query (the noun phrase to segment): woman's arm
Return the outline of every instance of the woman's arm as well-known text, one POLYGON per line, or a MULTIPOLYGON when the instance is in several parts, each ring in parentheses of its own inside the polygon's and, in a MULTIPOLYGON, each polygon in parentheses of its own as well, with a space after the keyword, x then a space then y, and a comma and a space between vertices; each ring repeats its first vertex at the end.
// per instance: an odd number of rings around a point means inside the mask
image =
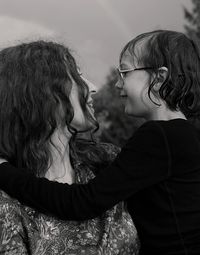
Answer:
POLYGON ((169 157, 165 140, 159 126, 150 121, 141 127, 129 141, 119 154, 116 159, 105 171, 101 171, 101 173, 87 184, 81 185, 75 184, 69 185, 55 182, 51 182, 44 178, 37 178, 23 170, 14 168, 8 163, 4 163, 0 165, 0 188, 4 190, 10 195, 15 197, 21 202, 33 207, 42 212, 48 212, 62 219, 71 220, 82 220, 96 217, 97 216, 120 201, 126 199, 135 193, 168 177, 169 167, 168 161, 169 157))

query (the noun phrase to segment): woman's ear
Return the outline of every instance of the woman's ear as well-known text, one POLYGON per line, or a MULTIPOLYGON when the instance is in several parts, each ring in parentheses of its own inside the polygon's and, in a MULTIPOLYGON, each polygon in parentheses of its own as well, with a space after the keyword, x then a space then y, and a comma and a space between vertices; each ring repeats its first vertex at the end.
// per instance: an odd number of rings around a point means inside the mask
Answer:
POLYGON ((160 67, 158 70, 157 76, 156 78, 156 82, 153 87, 153 89, 156 93, 157 92, 161 89, 160 88, 166 79, 168 74, 168 68, 163 66, 164 67, 160 67))

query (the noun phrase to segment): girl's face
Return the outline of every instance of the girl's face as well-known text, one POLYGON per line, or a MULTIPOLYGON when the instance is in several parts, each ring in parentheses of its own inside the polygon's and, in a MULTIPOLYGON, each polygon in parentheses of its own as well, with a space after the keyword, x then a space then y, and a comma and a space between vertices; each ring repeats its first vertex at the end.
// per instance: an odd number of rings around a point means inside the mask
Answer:
POLYGON ((156 104, 153 104, 148 95, 148 90, 150 83, 150 76, 147 71, 143 69, 138 70, 134 70, 132 69, 146 67, 144 66, 140 66, 137 64, 133 64, 133 57, 127 52, 125 52, 121 60, 120 67, 120 71, 127 70, 131 70, 133 71, 123 73, 123 79, 119 79, 119 80, 116 85, 117 88, 120 89, 120 95, 121 97, 124 101, 125 109, 125 113, 136 117, 150 118, 153 106, 154 108, 156 104))
MULTIPOLYGON (((74 117, 71 123, 71 125, 79 131, 82 131, 90 129, 92 125, 88 120, 85 115, 80 104, 79 94, 77 84, 74 82, 72 86, 71 92, 70 95, 70 99, 74 112, 74 117)), ((88 86, 89 90, 89 94, 88 98, 87 105, 86 104, 88 110, 91 115, 92 118, 95 119, 94 114, 93 101, 92 96, 95 92, 96 94, 96 89, 95 85, 85 78, 83 76, 82 78, 86 83, 88 86)))

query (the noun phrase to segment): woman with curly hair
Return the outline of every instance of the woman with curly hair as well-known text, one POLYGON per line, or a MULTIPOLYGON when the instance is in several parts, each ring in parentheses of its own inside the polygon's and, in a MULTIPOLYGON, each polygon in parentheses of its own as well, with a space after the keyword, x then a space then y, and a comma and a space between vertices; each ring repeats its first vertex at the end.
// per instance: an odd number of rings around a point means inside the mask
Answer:
MULTIPOLYGON (((18 168, 21 174, 28 174, 53 181, 56 183, 83 184, 94 178, 102 168, 106 168, 115 157, 119 149, 110 144, 101 144, 91 140, 82 139, 78 136, 86 131, 92 134, 98 127, 92 103, 92 95, 95 91, 94 85, 81 76, 75 61, 69 50, 64 46, 54 42, 36 41, 37 42, 26 43, 3 49, 0 53, 0 156, 8 161, 14 166, 18 168)), ((136 230, 130 217, 125 208, 123 203, 118 204, 94 219, 80 222, 61 220, 50 215, 47 210, 42 210, 42 206, 39 206, 43 213, 26 206, 14 199, 4 192, 0 190, 0 254, 87 254, 138 254, 138 243, 136 230)))

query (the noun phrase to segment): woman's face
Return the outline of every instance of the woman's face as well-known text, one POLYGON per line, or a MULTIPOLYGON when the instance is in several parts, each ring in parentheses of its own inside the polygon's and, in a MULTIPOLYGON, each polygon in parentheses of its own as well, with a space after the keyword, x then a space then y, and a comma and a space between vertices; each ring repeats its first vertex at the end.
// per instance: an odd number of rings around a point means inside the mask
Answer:
MULTIPOLYGON (((82 131, 90 129, 92 126, 91 122, 88 120, 83 111, 80 103, 78 87, 76 83, 74 81, 73 83, 70 95, 70 101, 72 105, 74 111, 74 115, 71 125, 79 131, 82 131)), ((96 88, 94 84, 85 78, 83 76, 82 78, 88 86, 89 92, 88 100, 86 104, 88 111, 91 115, 92 118, 95 119, 94 112, 92 95, 95 93, 96 93, 96 88)))

